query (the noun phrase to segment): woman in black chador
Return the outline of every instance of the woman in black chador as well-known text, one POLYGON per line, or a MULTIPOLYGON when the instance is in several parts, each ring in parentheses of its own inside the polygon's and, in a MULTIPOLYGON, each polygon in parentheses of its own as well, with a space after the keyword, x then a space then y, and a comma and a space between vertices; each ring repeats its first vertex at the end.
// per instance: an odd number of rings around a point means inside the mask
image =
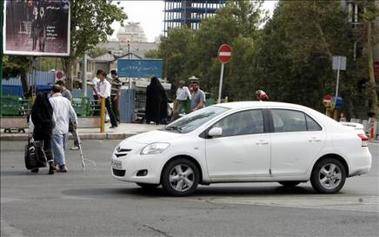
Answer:
POLYGON ((147 86, 146 95, 146 108, 145 119, 147 123, 154 122, 157 124, 164 123, 167 117, 167 97, 163 87, 159 81, 157 77, 152 77, 149 86, 147 86))
MULTIPOLYGON (((43 150, 46 156, 46 159, 49 165, 49 174, 54 174, 55 168, 53 162, 53 157, 51 149, 51 143, 52 131, 54 127, 53 116, 53 110, 46 93, 39 93, 36 98, 34 103, 32 107, 31 115, 31 119, 33 123, 34 127, 33 132, 33 138, 38 149, 43 150)), ((31 171, 34 172, 38 172, 38 168, 31 171)))

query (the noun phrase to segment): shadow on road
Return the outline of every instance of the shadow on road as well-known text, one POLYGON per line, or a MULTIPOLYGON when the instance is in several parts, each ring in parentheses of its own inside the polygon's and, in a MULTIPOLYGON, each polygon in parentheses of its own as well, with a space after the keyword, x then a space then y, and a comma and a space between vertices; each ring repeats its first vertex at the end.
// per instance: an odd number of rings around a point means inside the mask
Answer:
MULTIPOLYGON (((231 187, 207 187, 202 186, 192 195, 190 197, 196 197, 227 196, 244 197, 248 196, 279 195, 292 195, 307 194, 312 195, 317 193, 310 187, 306 187, 302 186, 289 188, 280 186, 276 187, 271 186, 269 187, 231 187)), ((144 198, 171 197, 166 194, 162 188, 158 188, 153 190, 145 190, 141 188, 113 188, 94 188, 78 189, 66 190, 61 193, 71 196, 75 196, 90 197, 94 198, 98 197, 105 198, 134 198, 138 199, 143 197, 144 198)))

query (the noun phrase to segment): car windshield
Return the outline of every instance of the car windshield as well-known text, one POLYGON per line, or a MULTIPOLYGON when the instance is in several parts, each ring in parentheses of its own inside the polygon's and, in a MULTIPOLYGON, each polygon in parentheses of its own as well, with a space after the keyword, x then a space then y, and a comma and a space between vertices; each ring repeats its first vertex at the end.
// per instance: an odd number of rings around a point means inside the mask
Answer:
POLYGON ((190 132, 194 130, 215 117, 229 110, 228 108, 217 106, 210 106, 212 107, 207 107, 196 111, 189 114, 168 125, 164 130, 182 133, 186 133, 190 132))

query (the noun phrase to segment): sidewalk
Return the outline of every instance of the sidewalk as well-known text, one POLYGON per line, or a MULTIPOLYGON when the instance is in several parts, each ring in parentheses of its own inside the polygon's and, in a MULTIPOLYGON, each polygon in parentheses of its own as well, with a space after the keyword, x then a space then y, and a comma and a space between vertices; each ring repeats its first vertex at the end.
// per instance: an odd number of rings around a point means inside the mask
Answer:
MULTIPOLYGON (((105 126, 105 133, 100 133, 100 128, 78 128, 78 134, 82 140, 120 140, 133 135, 154 130, 164 127, 164 125, 152 125, 132 123, 121 123, 117 128, 113 129, 108 128, 111 126, 107 123, 105 126)), ((5 133, 2 129, 0 135, 1 141, 26 141, 28 134, 28 129, 26 129, 26 133, 5 133)))

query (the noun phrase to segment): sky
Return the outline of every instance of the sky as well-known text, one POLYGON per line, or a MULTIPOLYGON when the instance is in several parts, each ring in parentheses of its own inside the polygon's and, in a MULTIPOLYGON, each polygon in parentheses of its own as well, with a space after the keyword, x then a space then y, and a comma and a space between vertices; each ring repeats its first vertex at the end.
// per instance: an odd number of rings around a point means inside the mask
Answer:
MULTIPOLYGON (((120 6, 124 7, 124 11, 125 11, 128 17, 127 22, 140 22, 141 25, 146 35, 148 41, 152 42, 162 34, 163 34, 164 4, 163 0, 124 0, 120 2, 120 6)), ((268 10, 271 15, 277 1, 278 0, 271 0, 269 1, 265 1, 263 5, 264 9, 268 10)), ((116 38, 116 34, 120 27, 120 23, 115 23, 111 26, 115 29, 115 31, 111 38, 116 38)))

